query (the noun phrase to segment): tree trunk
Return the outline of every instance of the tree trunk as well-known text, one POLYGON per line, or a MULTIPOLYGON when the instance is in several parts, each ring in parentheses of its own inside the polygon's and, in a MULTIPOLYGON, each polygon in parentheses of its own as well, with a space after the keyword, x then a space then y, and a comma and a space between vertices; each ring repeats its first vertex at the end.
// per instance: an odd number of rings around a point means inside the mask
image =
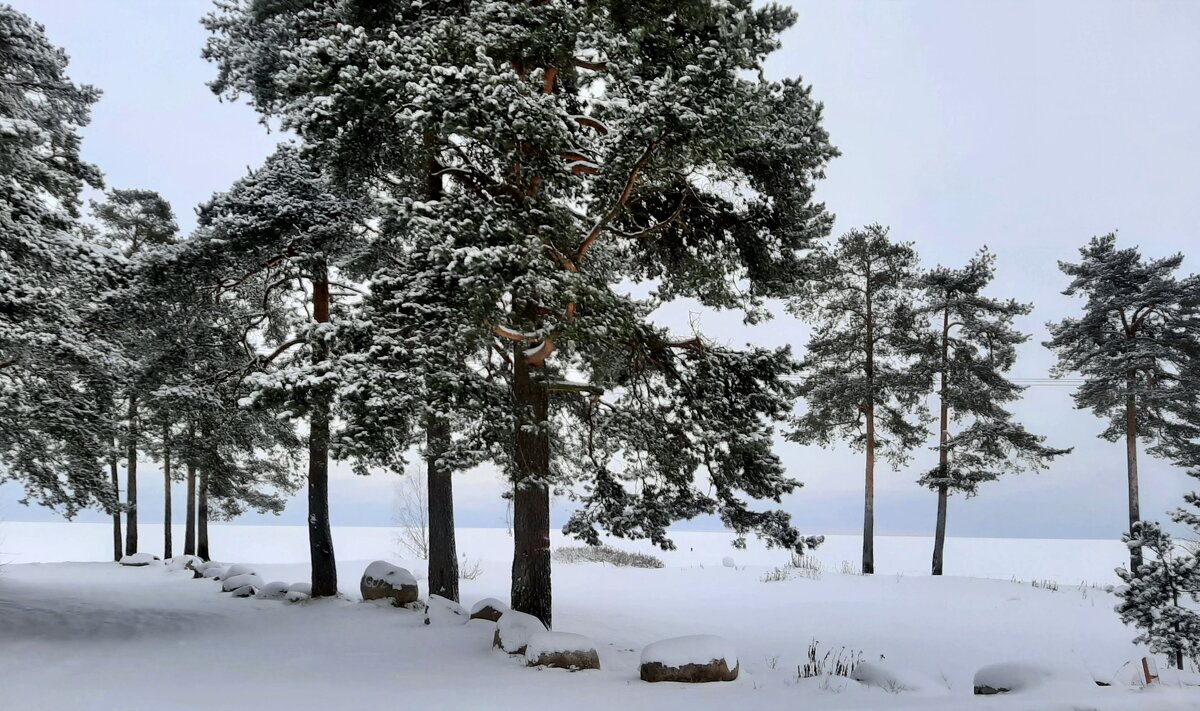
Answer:
POLYGON ((187 451, 188 455, 186 463, 187 473, 187 499, 185 521, 185 528, 184 555, 196 555, 196 512, 197 478, 193 459, 194 455, 194 425, 189 424, 187 435, 187 451))
POLYGON ((173 557, 172 546, 172 508, 171 489, 172 477, 171 473, 170 426, 168 421, 163 422, 163 458, 164 492, 164 560, 173 557))
POLYGON ((867 575, 874 573, 873 540, 874 516, 874 486, 875 440, 874 402, 868 402, 866 416, 866 458, 864 519, 862 557, 862 574, 867 575))
MULTIPOLYGON (((113 446, 109 461, 113 499, 118 505, 120 500, 117 455, 118 440, 114 437, 112 442, 113 446)), ((114 561, 119 561, 123 556, 123 547, 121 519, 119 508, 114 510, 112 514, 113 528, 114 561)))
POLYGON ((197 522, 197 544, 196 555, 205 561, 211 560, 210 553, 208 531, 208 477, 202 468, 199 473, 199 498, 197 522))
POLYGON ((948 476, 948 451, 946 447, 948 437, 949 406, 947 400, 948 387, 949 315, 949 307, 944 309, 943 317, 940 398, 939 438, 939 459, 938 466, 941 482, 938 487, 937 513, 934 548, 932 562, 932 575, 939 576, 943 574, 943 561, 946 525, 946 517, 948 501, 948 487, 946 483, 948 476))
POLYGON ((459 575, 456 548, 454 520, 452 472, 441 459, 443 454, 448 448, 451 436, 449 423, 445 418, 430 414, 426 423, 426 449, 428 524, 428 576, 429 592, 455 601, 459 601, 459 575))
MULTIPOLYGON (((334 552, 329 519, 328 484, 328 469, 330 426, 330 404, 328 392, 321 387, 313 392, 310 416, 308 492, 310 554, 313 597, 336 596, 338 592, 334 552)), ((313 310, 315 322, 326 323, 330 321, 330 298, 326 267, 322 265, 314 269, 313 288, 313 310)), ((319 364, 327 359, 327 349, 319 338, 314 347, 313 362, 319 364)))
POLYGON ((129 426, 127 440, 127 502, 128 506, 126 516, 126 543, 125 548, 126 554, 133 554, 138 552, 137 508, 137 469, 138 447, 138 406, 136 394, 131 393, 129 397, 128 412, 129 426))
POLYGON ((549 541, 549 487, 550 455, 548 425, 548 398, 544 389, 535 379, 523 353, 524 345, 519 343, 514 346, 514 402, 519 425, 515 438, 516 479, 513 494, 513 517, 514 551, 512 571, 511 603, 514 610, 534 615, 550 627, 552 606, 551 567, 549 541))
MULTIPOLYGON (((1131 372, 1127 376, 1126 415, 1126 442, 1128 493, 1129 529, 1131 533, 1136 522, 1140 520, 1139 488, 1138 481, 1137 456, 1137 408, 1135 388, 1136 382, 1136 375, 1131 372)), ((1142 563, 1142 553, 1140 547, 1132 547, 1131 552, 1131 572, 1137 576, 1142 563)))

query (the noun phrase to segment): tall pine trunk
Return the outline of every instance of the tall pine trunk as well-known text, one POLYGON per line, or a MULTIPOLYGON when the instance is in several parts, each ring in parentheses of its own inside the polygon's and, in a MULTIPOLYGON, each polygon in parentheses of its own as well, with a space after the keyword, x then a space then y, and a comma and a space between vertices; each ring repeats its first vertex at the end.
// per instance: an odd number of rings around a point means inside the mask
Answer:
POLYGON ((138 553, 137 497, 137 469, 138 447, 138 404, 136 395, 130 392, 128 407, 128 416, 129 424, 127 442, 127 492, 126 539, 125 550, 126 554, 138 553))
POLYGON ((426 448, 428 527, 428 576, 429 592, 455 601, 459 601, 459 576, 455 538, 452 472, 441 458, 449 446, 451 436, 449 422, 443 417, 431 414, 426 421, 426 448))
MULTIPOLYGON (((1131 372, 1127 376, 1126 413, 1126 446, 1128 490, 1129 529, 1131 533, 1135 523, 1140 520, 1140 512, 1137 455, 1137 406, 1135 389, 1136 375, 1131 372)), ((1142 564, 1142 552, 1140 547, 1131 547, 1131 572, 1136 576, 1142 564)))
MULTIPOLYGON (((308 492, 308 519, 313 597, 337 596, 337 578, 329 518, 328 485, 328 471, 330 424, 330 399, 327 390, 319 389, 313 392, 310 416, 308 492)), ((327 323, 330 319, 330 299, 327 267, 323 264, 314 269, 313 282, 313 313, 316 323, 327 323)), ((327 359, 328 351, 321 337, 314 345, 313 363, 319 364, 327 359)))
POLYGON ((194 462, 194 425, 189 424, 187 434, 187 458, 186 462, 187 476, 187 498, 185 520, 185 537, 183 554, 188 555, 196 555, 196 510, 197 480, 194 462))
POLYGON ((867 398, 864 409, 866 420, 865 457, 865 490, 862 553, 862 571, 863 575, 874 574, 874 549, 873 545, 874 511, 875 426, 874 408, 874 333, 871 277, 868 264, 865 293, 865 321, 864 326, 866 343, 865 356, 865 368, 868 384, 867 398))
POLYGON ((937 513, 934 548, 932 562, 932 575, 939 576, 943 574, 943 560, 946 526, 946 518, 948 502, 948 487, 946 483, 948 472, 948 451, 945 445, 948 439, 949 407, 947 399, 948 388, 949 308, 944 309, 943 327, 941 337, 942 354, 941 364, 939 435, 939 459, 938 466, 941 482, 938 487, 937 513))
POLYGON ((549 487, 550 455, 548 425, 548 400, 546 391, 534 378, 523 352, 523 343, 514 346, 514 375, 513 390, 518 426, 515 438, 516 479, 513 494, 513 517, 514 551, 512 568, 511 601, 512 609, 536 616, 550 628, 552 607, 551 568, 549 538, 549 487))
MULTIPOLYGON (((426 419, 428 554, 428 579, 430 592, 455 601, 459 601, 459 577, 455 533, 452 472, 442 460, 442 456, 449 448, 451 437, 450 424, 446 418, 431 413, 426 419)), ((436 201, 443 196, 443 183, 435 160, 430 159, 427 172, 427 199, 436 201)))
MULTIPOLYGON (((114 561, 119 561, 123 556, 123 547, 121 519, 119 508, 115 508, 112 513, 113 529, 113 548, 114 561)), ((109 460, 113 501, 118 504, 120 500, 117 455, 118 440, 114 437, 112 443, 112 449, 109 460)))
POLYGON ((173 557, 172 546, 172 513, 171 484, 172 480, 171 465, 171 446, 169 421, 163 421, 163 458, 164 492, 164 560, 173 557))
POLYGON ((206 561, 211 560, 208 533, 208 490, 207 475, 202 468, 199 473, 199 497, 197 523, 197 544, 196 555, 206 561))

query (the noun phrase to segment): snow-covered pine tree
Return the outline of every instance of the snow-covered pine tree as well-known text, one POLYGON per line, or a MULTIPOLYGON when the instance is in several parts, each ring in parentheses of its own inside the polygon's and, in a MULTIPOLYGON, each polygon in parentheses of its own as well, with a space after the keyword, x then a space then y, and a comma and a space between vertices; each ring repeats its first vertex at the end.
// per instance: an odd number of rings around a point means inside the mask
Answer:
POLYGON ((797 420, 791 438, 801 443, 828 446, 841 438, 848 439, 852 448, 865 452, 865 489, 862 573, 874 573, 874 486, 876 458, 881 455, 895 467, 906 463, 925 437, 926 410, 920 399, 929 389, 930 375, 914 366, 929 332, 916 314, 918 258, 911 244, 892 242, 885 227, 872 225, 845 234, 834 243, 810 256, 802 281, 787 304, 790 312, 813 324, 814 331, 801 364, 801 394, 807 405, 797 420))
POLYGON ((1006 378, 1016 359, 1016 346, 1030 338, 1013 327, 1013 318, 1031 313, 1032 305, 989 297, 982 293, 995 276, 995 257, 985 247, 961 269, 939 267, 920 275, 919 283, 924 295, 919 312, 934 320, 935 338, 919 367, 938 381, 939 425, 938 465, 922 476, 920 483, 933 489, 938 496, 932 575, 942 575, 948 496, 952 491, 974 496, 980 483, 994 480, 1004 473, 1044 468, 1053 459, 1071 451, 1044 446, 1044 438, 1028 432, 1003 405, 1019 398, 1024 388, 1006 378), (969 422, 959 433, 950 434, 950 423, 969 422))
MULTIPOLYGON (((1047 324, 1052 338, 1044 344, 1059 356, 1053 373, 1060 377, 1077 371, 1085 380, 1073 396, 1078 409, 1088 408, 1109 422, 1100 437, 1113 442, 1125 441, 1130 529, 1140 518, 1138 487, 1138 438, 1151 443, 1150 454, 1173 456, 1162 445, 1187 439, 1187 420, 1194 417, 1198 407, 1195 393, 1179 386, 1181 374, 1200 369, 1200 276, 1175 277, 1184 257, 1180 253, 1163 259, 1145 260, 1136 247, 1117 249, 1115 233, 1094 238, 1080 250, 1081 259, 1079 263, 1059 262, 1060 269, 1073 280, 1063 294, 1085 298, 1083 316, 1047 324)), ((1142 562, 1137 545, 1132 546, 1130 571, 1136 574, 1142 562)))
POLYGON ((352 287, 334 282, 338 266, 348 258, 362 234, 362 203, 349 197, 324 175, 320 168, 303 157, 297 147, 284 144, 257 169, 202 207, 199 221, 204 230, 204 247, 210 251, 219 299, 240 299, 255 306, 242 312, 247 320, 238 333, 262 335, 264 347, 261 351, 248 341, 246 351, 254 362, 248 369, 247 383, 254 389, 246 401, 308 419, 308 518, 312 572, 312 594, 317 597, 337 595, 336 567, 328 514, 328 470, 337 384, 336 329, 333 323, 339 307, 339 296, 357 296, 352 287))
POLYGON ((1133 642, 1148 644, 1152 651, 1168 655, 1171 665, 1182 670, 1185 657, 1200 664, 1200 611, 1196 608, 1200 600, 1200 561, 1195 554, 1182 547, 1154 521, 1137 521, 1121 539, 1133 551, 1138 551, 1140 566, 1135 572, 1122 567, 1115 570, 1124 583, 1116 592, 1120 600, 1115 609, 1126 624, 1132 624, 1141 631, 1133 642))
POLYGON ((80 158, 80 129, 87 124, 99 90, 72 82, 66 74, 68 57, 48 40, 43 27, 7 5, 0 5, 0 344, 0 481, 20 481, 29 500, 62 510, 69 517, 82 507, 98 505, 111 513, 119 509, 103 467, 113 420, 109 411, 112 374, 121 370, 120 354, 111 343, 91 332, 89 322, 96 307, 91 298, 118 283, 117 264, 102 250, 87 242, 80 221, 80 192, 86 186, 101 187, 100 171, 80 158))
POLYGON ((776 543, 803 546, 784 514, 748 511, 740 496, 776 499, 796 486, 770 451, 767 421, 788 396, 783 353, 729 353, 646 324, 660 301, 690 295, 709 307, 744 308, 751 319, 764 318, 763 299, 789 292, 802 250, 827 233, 831 218, 812 199, 813 183, 835 152, 820 125, 820 107, 798 81, 770 82, 761 78, 763 62, 795 15, 775 5, 755 7, 750 1, 565 2, 379 3, 313 0, 299 3, 225 2, 206 22, 214 33, 206 52, 221 65, 215 89, 230 96, 245 91, 261 113, 279 117, 334 168, 371 167, 398 223, 407 225, 402 245, 427 256, 437 280, 466 286, 465 305, 442 313, 431 334, 454 333, 478 364, 508 381, 510 406, 495 426, 511 438, 503 462, 513 484, 514 518, 513 607, 551 621, 549 498, 552 487, 576 484, 583 491, 585 515, 571 531, 582 535, 594 523, 634 536, 659 531, 678 518, 716 512, 741 533, 757 530, 776 543), (569 443, 596 413, 650 392, 667 393, 682 407, 668 413, 648 402, 628 411, 582 468, 569 443), (745 410, 723 428, 689 405, 719 392, 745 410), (614 287, 626 281, 654 281, 655 298, 640 302, 614 287), (426 200, 420 192, 431 168, 448 182, 440 200, 426 200), (606 464, 634 460, 651 446, 658 455, 646 466, 614 471, 606 464), (673 437, 675 458, 662 446, 673 437))
POLYGON ((109 330, 125 351, 125 357, 130 366, 120 374, 125 415, 123 436, 126 466, 126 529, 125 554, 138 553, 138 520, 137 469, 144 417, 140 409, 141 399, 158 372, 148 355, 156 346, 154 330, 162 327, 161 304, 139 299, 137 284, 140 275, 139 260, 146 250, 171 244, 177 239, 178 227, 170 204, 155 191, 139 189, 126 190, 114 189, 107 192, 104 201, 91 201, 91 211, 98 224, 101 243, 121 253, 130 262, 126 265, 127 279, 123 288, 108 295, 111 301, 107 313, 109 330))

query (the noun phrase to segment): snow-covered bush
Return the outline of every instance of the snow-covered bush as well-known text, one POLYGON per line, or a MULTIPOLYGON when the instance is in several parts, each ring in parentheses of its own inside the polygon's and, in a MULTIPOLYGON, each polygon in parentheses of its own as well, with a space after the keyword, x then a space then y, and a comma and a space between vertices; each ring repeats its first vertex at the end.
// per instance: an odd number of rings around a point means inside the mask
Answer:
POLYGON ((555 549, 553 553, 553 559, 558 562, 567 563, 606 563, 621 567, 633 567, 655 569, 664 567, 663 561, 652 555, 641 553, 623 551, 607 545, 601 545, 595 546, 585 545, 583 546, 568 546, 555 549))
POLYGON ((1139 521, 1134 524, 1130 533, 1121 538, 1131 549, 1142 548, 1145 559, 1136 573, 1121 567, 1116 572, 1125 584, 1115 591, 1120 600, 1115 609, 1126 624, 1132 624, 1141 631, 1134 642, 1148 644, 1153 651, 1167 654, 1173 667, 1182 668, 1185 658, 1200 659, 1200 613, 1195 605, 1200 601, 1200 560, 1179 545, 1155 522, 1139 521))

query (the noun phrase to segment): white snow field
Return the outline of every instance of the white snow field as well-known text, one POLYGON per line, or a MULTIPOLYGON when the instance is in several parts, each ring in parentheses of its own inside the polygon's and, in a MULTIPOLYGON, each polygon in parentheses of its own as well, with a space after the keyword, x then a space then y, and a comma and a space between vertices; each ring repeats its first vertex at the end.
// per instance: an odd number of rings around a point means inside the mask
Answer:
MULTIPOLYGON (((335 528, 341 600, 238 599, 221 592, 221 583, 155 562, 140 568, 110 563, 111 529, 105 524, 2 524, 0 532, 0 610, 0 709, 6 711, 254 708, 313 709, 685 709, 692 711, 740 709, 1144 710, 1200 709, 1196 676, 1173 674, 1160 662, 1164 683, 1146 689, 1131 683, 1141 651, 1111 609, 1115 598, 1090 584, 1110 584, 1124 549, 1111 542, 953 539, 947 543, 947 577, 927 577, 928 539, 879 537, 875 548, 881 574, 869 577, 840 573, 841 560, 855 560, 858 543, 855 537, 831 537, 816 556, 825 566, 819 577, 763 582, 764 575, 787 560, 780 551, 730 551, 728 534, 680 533, 663 569, 617 568, 599 563, 554 565, 555 631, 586 635, 598 648, 602 669, 582 672, 526 667, 524 658, 492 649, 494 622, 426 626, 421 612, 361 602, 358 579, 371 560, 386 559, 415 573, 425 599, 424 565, 399 555, 390 529, 335 528), (741 667, 737 681, 705 684, 648 683, 638 680, 641 651, 652 642, 689 635, 718 635, 731 644, 741 667), (815 639, 819 655, 862 653, 863 681, 827 676, 796 678, 815 639), (992 664, 1022 683, 1012 694, 973 696, 975 673, 992 664), (1036 680, 1025 671, 1031 666, 1047 673, 1036 680), (1035 587, 1033 581, 1054 580, 1059 586, 1035 587)), ((308 575, 303 527, 211 526, 213 553, 221 562, 247 565, 264 581, 304 582, 308 575)), ((462 602, 467 608, 486 596, 508 601, 510 539, 502 529, 460 529, 459 550, 483 572, 462 584, 462 602)), ((143 549, 161 554, 161 527, 141 526, 143 549)), ((616 541, 617 547, 648 551, 648 545, 616 541)))

